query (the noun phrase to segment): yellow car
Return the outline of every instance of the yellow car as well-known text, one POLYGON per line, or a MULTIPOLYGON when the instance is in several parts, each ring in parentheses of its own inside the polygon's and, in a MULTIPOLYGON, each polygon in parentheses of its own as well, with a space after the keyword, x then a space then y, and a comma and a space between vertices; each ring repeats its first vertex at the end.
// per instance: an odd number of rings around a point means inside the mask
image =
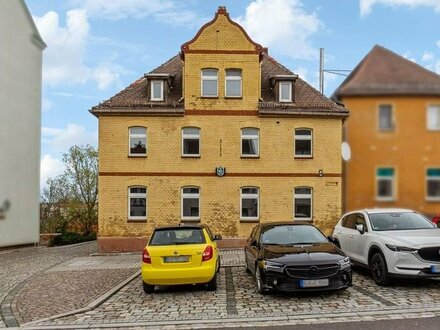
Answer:
POLYGON ((220 240, 221 236, 217 235, 213 236, 208 226, 204 225, 182 225, 178 226, 173 226, 156 228, 152 234, 149 241, 143 251, 141 271, 144 293, 152 293, 157 285, 163 285, 206 284, 208 290, 217 290, 217 273, 220 268, 220 260, 216 240, 220 240))

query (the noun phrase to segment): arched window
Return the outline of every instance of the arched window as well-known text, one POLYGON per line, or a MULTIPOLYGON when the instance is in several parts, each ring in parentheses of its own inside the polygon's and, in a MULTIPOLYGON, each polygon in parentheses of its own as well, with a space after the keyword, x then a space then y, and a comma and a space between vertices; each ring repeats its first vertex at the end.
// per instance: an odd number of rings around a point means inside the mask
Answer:
POLYGON ((129 130, 129 156, 146 156, 147 152, 147 129, 144 127, 130 127, 129 130))
POLYGON ((226 71, 225 82, 225 96, 228 97, 238 97, 238 98, 242 96, 242 70, 240 69, 227 69, 226 71))
POLYGON ((257 128, 245 128, 241 129, 241 156, 244 157, 258 157, 259 155, 259 129, 257 128))
POLYGON ((182 220, 200 220, 200 188, 193 186, 189 186, 185 187, 182 187, 181 194, 181 214, 182 220))
POLYGON ((218 97, 218 70, 214 69, 203 69, 201 73, 201 96, 204 97, 218 97))
POLYGON ((195 127, 185 127, 183 128, 182 129, 182 156, 191 157, 200 156, 200 129, 195 127))
POLYGON ((143 186, 130 186, 128 192, 128 218, 131 220, 145 220, 147 217, 147 187, 143 186))
POLYGON ((241 208, 240 217, 241 220, 259 220, 259 187, 242 187, 240 195, 240 210, 241 208))
POLYGON ((312 188, 308 187, 294 187, 294 220, 301 220, 312 221, 312 188))
POLYGON ((298 128, 300 129, 295 129, 295 135, 294 140, 295 138, 294 149, 294 156, 298 158, 310 158, 313 156, 312 149, 312 130, 307 128, 298 128))

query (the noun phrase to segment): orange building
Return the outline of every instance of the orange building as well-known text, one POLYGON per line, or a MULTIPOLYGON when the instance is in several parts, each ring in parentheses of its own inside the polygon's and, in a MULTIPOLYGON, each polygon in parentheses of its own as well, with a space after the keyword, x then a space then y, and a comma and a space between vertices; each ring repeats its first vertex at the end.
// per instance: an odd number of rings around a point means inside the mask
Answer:
POLYGON ((440 213, 440 76, 380 46, 375 46, 359 64, 334 93, 334 98, 343 103, 352 113, 345 125, 345 139, 350 145, 352 152, 351 158, 345 165, 345 211, 368 207, 403 207, 415 209, 429 216, 440 213))

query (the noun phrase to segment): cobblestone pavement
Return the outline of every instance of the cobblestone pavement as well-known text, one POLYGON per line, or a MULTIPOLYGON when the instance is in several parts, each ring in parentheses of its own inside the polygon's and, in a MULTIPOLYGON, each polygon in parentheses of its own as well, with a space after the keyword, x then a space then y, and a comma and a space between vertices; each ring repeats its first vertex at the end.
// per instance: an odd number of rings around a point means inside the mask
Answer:
POLYGON ((263 296, 255 292, 253 278, 245 272, 243 265, 243 254, 239 249, 222 251, 222 267, 219 274, 219 285, 216 292, 207 292, 202 286, 160 287, 155 293, 148 295, 143 293, 140 277, 134 279, 102 304, 93 310, 51 320, 29 324, 34 327, 85 328, 90 327, 94 328, 117 327, 143 328, 148 327, 160 329, 169 328, 200 328, 237 326, 252 327, 263 325, 282 325, 305 324, 371 320, 413 318, 440 316, 440 281, 436 280, 398 281, 391 287, 377 287, 367 272, 356 269, 353 278, 353 287, 343 291, 322 293, 281 294, 275 293, 263 296))

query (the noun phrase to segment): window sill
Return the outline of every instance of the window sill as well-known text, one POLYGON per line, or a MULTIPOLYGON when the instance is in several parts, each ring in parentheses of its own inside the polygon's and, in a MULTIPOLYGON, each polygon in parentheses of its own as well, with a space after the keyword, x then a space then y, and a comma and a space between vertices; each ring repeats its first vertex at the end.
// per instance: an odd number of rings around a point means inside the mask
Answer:
POLYGON ((241 159, 259 159, 260 157, 259 155, 251 156, 253 155, 241 155, 241 159))
POLYGON ((376 201, 379 202, 396 202, 396 200, 393 196, 393 198, 380 197, 376 197, 376 201))
POLYGON ((147 218, 139 219, 130 219, 130 217, 127 221, 127 223, 145 223, 147 222, 147 218))
POLYGON ((309 222, 313 222, 313 219, 311 218, 294 218, 294 221, 300 221, 309 222))
POLYGON ((303 159, 307 160, 309 159, 313 159, 313 156, 300 156, 296 155, 295 154, 294 159, 300 159, 298 160, 303 159))
POLYGON ((201 158, 201 155, 181 155, 182 158, 201 158))
POLYGON ((426 202, 433 203, 438 203, 440 202, 440 198, 438 197, 427 197, 425 198, 426 202))
POLYGON ((181 222, 187 222, 196 223, 200 222, 200 218, 194 219, 196 218, 183 218, 182 217, 181 222))
POLYGON ((244 219, 240 218, 240 223, 258 223, 260 222, 259 219, 244 219))
POLYGON ((378 132, 381 133, 391 133, 395 132, 395 128, 385 129, 380 129, 379 127, 378 132))
POLYGON ((128 158, 147 158, 147 155, 128 155, 128 158))
POLYGON ((243 97, 241 96, 225 96, 224 99, 243 99, 243 97))
POLYGON ((219 99, 219 97, 217 96, 202 96, 199 98, 204 99, 219 99))

